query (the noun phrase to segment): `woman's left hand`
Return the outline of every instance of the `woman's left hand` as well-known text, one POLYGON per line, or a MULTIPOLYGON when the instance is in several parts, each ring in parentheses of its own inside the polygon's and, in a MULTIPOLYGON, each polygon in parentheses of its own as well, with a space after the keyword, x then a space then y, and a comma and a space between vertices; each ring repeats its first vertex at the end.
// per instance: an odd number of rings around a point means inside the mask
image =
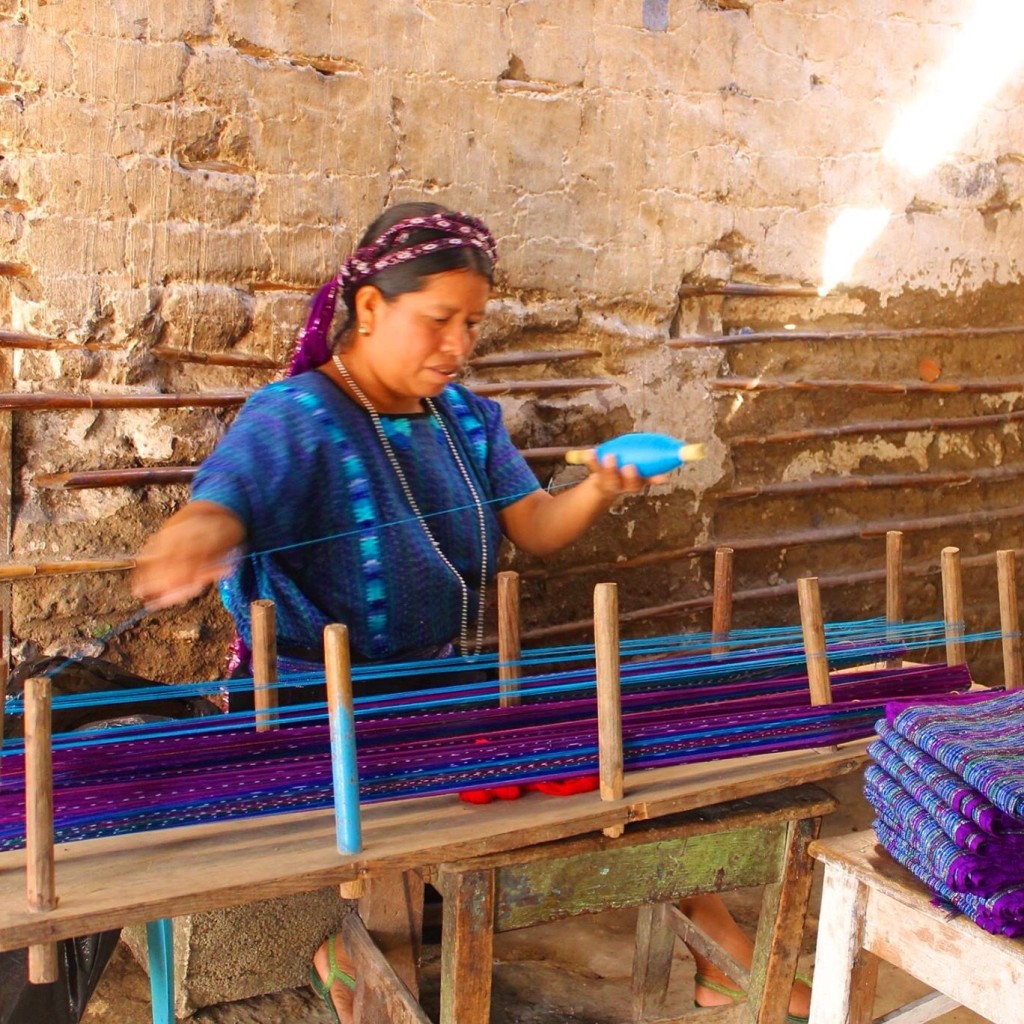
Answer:
POLYGON ((660 474, 647 478, 641 476, 635 465, 619 466, 615 455, 607 454, 602 461, 597 459, 596 451, 592 450, 587 453, 584 464, 589 468, 592 476, 603 493, 610 497, 615 497, 622 494, 634 494, 642 492, 648 485, 664 483, 668 478, 668 474, 660 474))

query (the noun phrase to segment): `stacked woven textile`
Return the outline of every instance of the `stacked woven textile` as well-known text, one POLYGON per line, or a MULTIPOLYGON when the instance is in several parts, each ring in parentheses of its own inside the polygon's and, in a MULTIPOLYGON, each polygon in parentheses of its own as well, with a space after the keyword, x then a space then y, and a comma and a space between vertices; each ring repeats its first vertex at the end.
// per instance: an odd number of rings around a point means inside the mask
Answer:
POLYGON ((1024 691, 991 691, 918 704, 888 703, 885 717, 875 725, 879 737, 867 748, 874 761, 865 772, 865 795, 877 813, 874 825, 879 842, 893 857, 935 892, 938 902, 950 905, 993 934, 1024 936, 1024 691))

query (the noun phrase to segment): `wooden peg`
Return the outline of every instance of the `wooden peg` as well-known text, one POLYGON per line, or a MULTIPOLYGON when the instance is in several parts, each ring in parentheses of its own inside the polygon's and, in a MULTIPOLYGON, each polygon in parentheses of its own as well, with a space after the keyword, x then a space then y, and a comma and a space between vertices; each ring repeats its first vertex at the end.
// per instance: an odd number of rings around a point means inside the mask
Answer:
MULTIPOLYGON (((42 913, 53 910, 57 905, 55 886, 53 786, 52 766, 51 701, 52 690, 50 677, 32 677, 25 682, 25 756, 27 901, 29 911, 42 913)), ((28 952, 28 973, 30 982, 37 984, 54 982, 58 978, 57 945, 52 943, 30 946, 28 952)))
POLYGON ((497 579, 499 676, 499 702, 502 707, 518 705, 520 700, 517 680, 521 677, 521 670, 518 662, 521 655, 520 611, 520 575, 513 571, 505 571, 498 574, 497 579))
POLYGON ((946 645, 946 661, 950 666, 966 664, 965 628, 960 553, 959 548, 950 546, 942 549, 941 556, 941 569, 946 645))
POLYGON ((278 678, 276 631, 276 612, 273 600, 257 599, 250 604, 253 643, 252 660, 254 695, 254 705, 256 712, 256 732, 269 731, 277 728, 277 717, 273 712, 278 708, 278 696, 276 686, 278 678))
POLYGON ((332 624, 324 628, 324 645, 335 813, 337 846, 340 853, 348 856, 362 850, 358 774, 356 758, 355 729, 348 628, 340 624, 332 624))
MULTIPOLYGON (((617 586, 611 582, 596 585, 594 596, 594 614, 599 760, 600 793, 602 800, 620 800, 624 794, 624 761, 621 716, 621 693, 618 604, 617 586)), ((604 834, 613 838, 623 835, 624 825, 614 825, 604 829, 604 834)))
MULTIPOLYGON (((892 530, 886 533, 886 606, 887 638, 890 643, 895 643, 899 635, 898 627, 902 625, 904 620, 903 571, 903 535, 901 531, 892 530)), ((899 667, 903 658, 892 658, 887 661, 888 667, 899 667)))
POLYGON ((798 598, 810 693, 811 706, 820 706, 832 703, 832 696, 820 598, 819 580, 815 577, 808 577, 797 580, 798 598))
POLYGON ((1015 552, 1011 550, 999 550, 996 555, 1005 689, 1009 691, 1024 687, 1024 669, 1022 665, 1021 639, 1017 589, 1015 552))
POLYGON ((727 655, 729 650, 727 642, 731 628, 733 605, 733 549, 729 547, 722 547, 715 550, 712 615, 712 656, 719 657, 727 655))

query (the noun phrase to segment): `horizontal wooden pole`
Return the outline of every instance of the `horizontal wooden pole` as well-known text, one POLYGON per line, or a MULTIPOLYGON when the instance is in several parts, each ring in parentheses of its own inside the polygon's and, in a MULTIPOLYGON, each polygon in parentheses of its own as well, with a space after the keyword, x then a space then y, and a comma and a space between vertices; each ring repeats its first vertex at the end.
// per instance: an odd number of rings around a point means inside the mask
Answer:
MULTIPOLYGON (((38 488, 63 490, 84 489, 101 489, 111 487, 137 487, 179 484, 191 481, 197 471, 198 465, 184 465, 182 466, 130 467, 75 471, 53 474, 38 474, 33 479, 33 485, 38 488)), ((520 452, 528 462, 547 462, 563 460, 570 447, 524 449, 520 452)))
POLYGON ((182 362, 242 368, 252 368, 276 370, 284 369, 279 362, 271 358, 252 353, 235 351, 201 352, 179 349, 168 346, 154 346, 148 350, 157 359, 170 362, 182 362))
POLYGON ((716 295, 742 297, 820 297, 818 289, 810 285, 778 285, 738 282, 710 281, 682 285, 678 292, 679 297, 684 298, 716 295))
POLYGON ((951 472, 928 472, 912 474, 877 474, 860 476, 818 477, 805 480, 774 482, 730 489, 717 495, 718 501, 738 500, 759 497, 774 497, 812 493, 892 488, 896 487, 913 489, 1017 479, 1024 475, 1024 466, 1010 466, 951 472))
POLYGON ((997 336, 1006 335, 1024 335, 1024 325, 1002 325, 998 326, 932 327, 870 329, 804 330, 777 330, 706 336, 691 336, 672 339, 668 342, 669 347, 678 348, 717 347, 769 342, 812 342, 871 340, 883 340, 904 341, 920 338, 927 339, 940 339, 997 336))
MULTIPOLYGON (((100 393, 12 392, 0 393, 0 410, 13 409, 32 411, 82 409, 228 407, 242 405, 253 391, 239 391, 180 393, 100 393)), ((470 390, 481 395, 555 393, 582 390, 601 390, 620 386, 616 381, 605 378, 570 378, 566 379, 545 379, 471 384, 470 390)))
POLYGON ((686 547, 661 550, 618 561, 582 565, 574 564, 557 569, 522 571, 522 577, 551 579, 584 574, 596 574, 668 563, 683 559, 712 554, 718 547, 729 547, 737 551, 763 551, 800 546, 884 537, 889 531, 896 530, 906 533, 918 533, 964 526, 972 527, 981 522, 996 522, 1024 517, 1024 505, 1019 504, 996 509, 969 509, 955 514, 904 520, 882 520, 836 527, 740 538, 720 538, 686 547))
MULTIPOLYGON (((656 606, 649 606, 619 613, 619 623, 642 623, 672 615, 700 612, 712 608, 713 596, 708 595, 656 606)), ((789 599, 798 592, 796 581, 734 591, 732 597, 733 603, 758 603, 770 600, 789 599)), ((522 640, 538 641, 563 636, 586 634, 593 629, 593 619, 587 619, 522 630, 522 640)), ((836 589, 861 586, 868 583, 885 582, 887 574, 886 567, 828 577, 818 576, 819 589, 836 589)), ((925 577, 939 575, 939 565, 932 562, 920 562, 904 569, 904 577, 925 577)), ((961 558, 961 568, 977 568, 987 566, 995 561, 995 553, 961 558)), ((496 641, 494 637, 485 637, 485 645, 492 648, 496 641)), ((1015 549, 1015 555, 1024 556, 1024 549, 1015 549)))
POLYGON ((977 394, 1016 392, 1024 391, 1024 379, 984 379, 962 380, 956 382, 909 380, 900 381, 864 380, 842 380, 752 377, 728 377, 711 379, 707 384, 711 390, 721 392, 748 391, 844 391, 883 394, 933 393, 938 394, 964 393, 977 394))
POLYGON ((725 439, 730 446, 760 445, 834 439, 839 437, 878 433, 911 432, 967 429, 978 429, 1024 419, 1024 410, 1015 410, 1010 412, 958 417, 936 417, 907 420, 894 419, 865 421, 761 435, 739 435, 725 439))

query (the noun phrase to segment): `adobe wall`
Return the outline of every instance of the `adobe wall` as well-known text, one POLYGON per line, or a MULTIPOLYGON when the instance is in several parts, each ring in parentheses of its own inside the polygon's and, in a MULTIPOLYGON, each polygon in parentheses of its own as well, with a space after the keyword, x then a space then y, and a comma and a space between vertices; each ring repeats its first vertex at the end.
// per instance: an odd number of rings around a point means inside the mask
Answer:
MULTIPOLYGON (((1020 546, 1020 348, 1024 108, 1019 64, 956 123, 950 100, 999 64, 1005 32, 973 21, 967 0, 604 0, 376 0, 370 3, 186 0, 156 5, 140 0, 0 0, 1 233, 0 330, 52 340, 41 348, 9 347, 4 388, 21 392, 180 393, 250 389, 275 373, 163 358, 153 349, 257 353, 284 364, 312 289, 333 272, 364 224, 387 202, 424 196, 483 215, 500 240, 500 282, 481 353, 531 349, 587 352, 569 363, 476 372, 469 382, 539 378, 575 381, 558 390, 518 391, 502 399, 516 442, 530 448, 590 443, 635 428, 707 442, 709 456, 646 497, 626 502, 583 541, 548 565, 509 554, 505 564, 523 570, 527 626, 585 619, 593 582, 615 577, 638 632, 706 628, 713 546, 736 546, 736 589, 783 588, 736 605, 738 624, 795 621, 794 579, 808 573, 834 580, 881 567, 886 528, 906 528, 910 617, 940 616, 935 566, 941 546, 958 545, 968 559, 1020 546), (848 207, 885 209, 888 218, 839 287, 819 297, 829 229, 848 207), (976 36, 992 58, 968 77, 955 65, 960 46, 976 36), (939 110, 934 129, 892 141, 901 116, 923 125, 939 110), (681 339, 748 334, 748 342, 685 347, 681 339), (953 151, 929 156, 929 145, 953 126, 953 151), (984 423, 943 427, 920 422, 984 416, 984 423), (827 437, 822 431, 856 423, 882 426, 827 437), (799 340, 802 330, 848 334, 799 340), (818 433, 787 442, 783 431, 818 433)), ((188 493, 182 484, 64 490, 42 485, 47 475, 90 469, 194 464, 225 428, 231 408, 24 410, 11 414, 11 556, 18 561, 125 557, 188 493)), ((13 655, 89 641, 134 610, 123 573, 21 581, 12 594, 13 655)), ((155 678, 207 677, 219 672, 228 626, 214 596, 159 615, 115 641, 110 655, 155 678)), ((842 620, 881 612, 884 591, 878 581, 827 589, 827 615, 842 620)), ((995 569, 986 560, 966 571, 973 628, 994 628, 995 569)), ((558 487, 575 471, 538 461, 541 482, 558 487)), ((1002 678, 992 645, 979 656, 980 674, 1002 678)))

